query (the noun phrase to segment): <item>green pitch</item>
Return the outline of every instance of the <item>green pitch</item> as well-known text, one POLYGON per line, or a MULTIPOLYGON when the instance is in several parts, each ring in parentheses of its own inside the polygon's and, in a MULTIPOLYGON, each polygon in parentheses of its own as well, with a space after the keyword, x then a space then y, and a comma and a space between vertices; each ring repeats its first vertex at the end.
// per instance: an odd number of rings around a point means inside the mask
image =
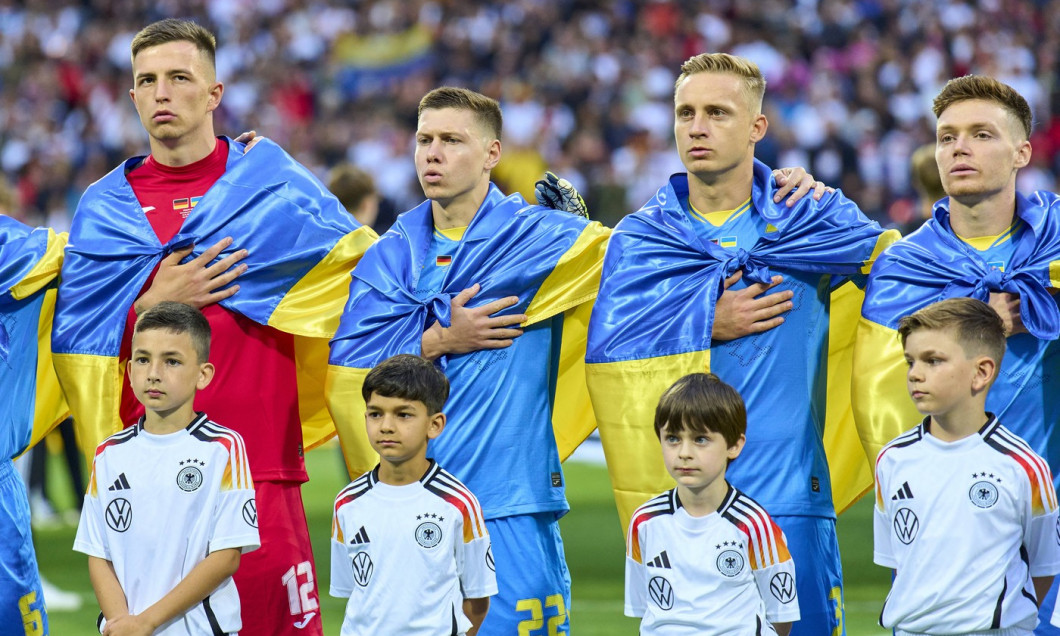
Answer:
MULTIPOLYGON (((571 511, 561 522, 573 585, 570 632, 576 636, 634 636, 639 622, 623 616, 624 546, 605 468, 596 465, 572 463, 565 466, 571 511)), ((874 624, 889 585, 888 571, 872 564, 872 504, 866 497, 838 521, 846 588, 846 617, 849 636, 872 636, 890 633, 874 624)), ((347 482, 336 448, 331 446, 309 453, 307 460, 311 481, 302 489, 317 562, 325 635, 338 636, 345 602, 327 595, 330 564, 329 540, 332 499, 347 482)), ((42 574, 63 589, 78 592, 84 600, 84 608, 77 612, 50 613, 50 624, 52 636, 77 636, 93 634, 98 609, 89 582, 84 556, 71 550, 74 534, 72 526, 35 531, 35 537, 42 574)), ((65 476, 53 472, 49 484, 60 506, 69 506, 65 476)), ((56 456, 48 465, 52 470, 61 462, 56 456)), ((529 636, 548 636, 542 631, 529 636)))

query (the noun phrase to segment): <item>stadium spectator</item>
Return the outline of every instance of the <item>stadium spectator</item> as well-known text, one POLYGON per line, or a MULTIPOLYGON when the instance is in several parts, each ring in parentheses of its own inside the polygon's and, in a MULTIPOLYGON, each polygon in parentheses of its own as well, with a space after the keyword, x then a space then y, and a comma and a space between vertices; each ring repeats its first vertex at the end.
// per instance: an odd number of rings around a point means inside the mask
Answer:
POLYGON ((615 5, 588 2, 387 0, 349 4, 332 0, 223 0, 168 3, 57 0, 46 3, 5 3, 0 12, 0 168, 13 180, 26 165, 70 164, 70 170, 47 178, 29 204, 30 225, 41 224, 56 196, 71 201, 122 158, 142 152, 142 133, 128 117, 124 87, 129 62, 124 52, 139 26, 162 17, 194 17, 219 32, 218 71, 227 80, 226 97, 216 119, 220 131, 263 130, 323 179, 327 169, 345 158, 372 174, 395 210, 409 209, 420 200, 414 173, 408 159, 418 98, 433 86, 458 83, 500 99, 504 109, 533 127, 505 133, 526 135, 551 169, 569 178, 587 197, 590 210, 614 210, 599 202, 620 189, 627 209, 637 209, 653 194, 658 174, 623 173, 612 162, 647 142, 662 158, 673 157, 668 125, 673 68, 703 50, 737 52, 761 64, 773 89, 765 107, 777 144, 759 147, 759 158, 771 165, 800 165, 855 196, 871 217, 884 223, 893 201, 913 198, 907 160, 913 149, 932 140, 932 123, 924 107, 948 78, 973 72, 993 74, 1030 95, 1039 134, 1033 139, 1045 189, 1055 189, 1060 163, 1060 144, 1048 143, 1060 126, 1060 1, 1000 0, 971 4, 946 0, 743 2, 735 0, 633 0, 615 5), (830 179, 838 147, 847 148, 843 180, 830 179), (572 171, 561 164, 565 154, 573 157, 572 171), (632 138, 635 131, 646 131, 648 140, 632 138))

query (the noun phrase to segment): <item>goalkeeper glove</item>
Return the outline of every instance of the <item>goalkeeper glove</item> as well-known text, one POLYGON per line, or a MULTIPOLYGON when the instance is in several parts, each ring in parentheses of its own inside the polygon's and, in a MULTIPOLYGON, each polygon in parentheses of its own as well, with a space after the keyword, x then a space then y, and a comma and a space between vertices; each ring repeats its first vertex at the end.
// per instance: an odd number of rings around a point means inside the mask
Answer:
POLYGON ((535 197, 539 205, 558 210, 562 210, 585 218, 589 217, 587 207, 581 195, 568 180, 561 178, 549 171, 545 173, 544 178, 535 182, 535 197))

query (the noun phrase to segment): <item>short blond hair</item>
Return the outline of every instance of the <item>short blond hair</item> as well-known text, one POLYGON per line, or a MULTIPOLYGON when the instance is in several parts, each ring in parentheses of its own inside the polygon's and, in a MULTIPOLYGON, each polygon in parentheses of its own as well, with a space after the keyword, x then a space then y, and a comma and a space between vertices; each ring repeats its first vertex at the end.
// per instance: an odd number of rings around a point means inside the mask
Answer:
POLYGON ((1032 112, 1025 98, 1010 86, 991 77, 979 75, 967 75, 949 80, 933 101, 933 112, 937 118, 949 107, 958 102, 970 100, 982 100, 995 103, 1011 114, 1021 125, 1026 138, 1030 137, 1032 126, 1032 112))
POLYGON ((681 66, 681 73, 675 83, 675 92, 684 80, 695 74, 710 72, 719 73, 727 73, 738 76, 744 80, 745 88, 751 104, 756 106, 760 112, 766 88, 766 81, 759 68, 753 61, 726 53, 703 53, 687 59, 681 66))
POLYGON ((450 108, 471 111, 483 127, 496 139, 500 139, 503 126, 503 121, 500 106, 496 100, 477 92, 461 87, 444 86, 433 90, 426 94, 421 100, 418 107, 417 116, 421 116, 425 110, 450 108))
POLYGON ((903 346, 911 333, 922 330, 941 331, 950 331, 967 356, 985 355, 991 358, 1000 366, 1006 347, 1006 331, 1004 323, 999 314, 985 302, 967 297, 954 297, 934 303, 900 319, 897 331, 903 346))
POLYGON ((934 144, 926 144, 917 148, 911 156, 911 181, 914 188, 921 197, 933 203, 947 196, 942 184, 941 176, 935 155, 936 148, 934 144))

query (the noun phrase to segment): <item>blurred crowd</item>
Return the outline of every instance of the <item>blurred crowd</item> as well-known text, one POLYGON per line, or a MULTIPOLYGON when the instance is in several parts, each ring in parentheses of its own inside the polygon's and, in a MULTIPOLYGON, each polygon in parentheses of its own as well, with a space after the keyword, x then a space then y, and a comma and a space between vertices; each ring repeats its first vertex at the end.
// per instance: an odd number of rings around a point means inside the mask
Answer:
POLYGON ((1060 159, 1060 0, 618 0, 513 0, 502 2, 455 0, 0 0, 0 170, 14 186, 0 193, 0 209, 15 210, 27 223, 65 229, 83 189, 127 157, 148 152, 147 140, 127 93, 131 85, 129 45, 138 28, 163 17, 191 17, 218 34, 218 79, 226 84, 216 130, 234 136, 250 128, 275 140, 322 177, 345 160, 370 172, 387 209, 404 210, 422 201, 411 159, 417 100, 428 90, 443 83, 466 86, 500 99, 504 114, 504 158, 494 177, 507 189, 531 193, 533 181, 547 168, 571 179, 584 193, 594 216, 609 224, 643 204, 681 163, 673 149, 672 90, 681 62, 700 51, 727 51, 757 61, 768 81, 765 109, 770 132, 758 148, 759 158, 776 166, 806 165, 816 177, 841 188, 881 223, 906 225, 918 214, 908 161, 915 148, 934 139, 931 100, 948 78, 968 73, 990 74, 1017 88, 1035 111, 1034 163, 1020 174, 1020 189, 1056 189, 1060 159))

